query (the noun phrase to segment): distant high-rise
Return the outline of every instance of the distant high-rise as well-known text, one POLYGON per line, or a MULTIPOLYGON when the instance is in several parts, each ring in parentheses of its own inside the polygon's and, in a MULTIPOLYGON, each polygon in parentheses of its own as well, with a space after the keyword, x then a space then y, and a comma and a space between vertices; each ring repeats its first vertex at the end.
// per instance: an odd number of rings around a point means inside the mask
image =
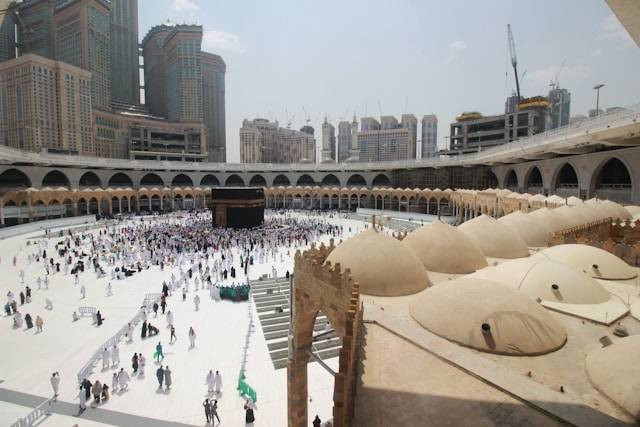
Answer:
POLYGON ((116 84, 111 84, 111 97, 113 102, 135 105, 140 103, 139 59, 138 42, 138 0, 111 0, 110 29, 111 38, 110 42, 111 54, 110 58, 112 78, 116 84))
POLYGON ((335 128, 332 124, 328 122, 326 116, 322 126, 322 141, 321 162, 325 163, 330 162, 335 162, 336 158, 336 146, 335 128))
POLYGON ((250 121, 245 119, 240 130, 240 163, 298 163, 302 162, 315 163, 315 151, 316 147, 313 135, 305 132, 279 127, 278 122, 270 122, 265 119, 255 119, 250 121))
POLYGON ((341 121, 338 125, 337 150, 338 158, 338 162, 343 162, 347 160, 349 156, 349 150, 351 143, 351 123, 347 121, 341 121))
POLYGON ((164 45, 164 40, 173 28, 173 24, 166 23, 152 27, 141 42, 144 66, 144 84, 145 104, 151 114, 161 117, 167 117, 167 106, 165 90, 165 67, 164 60, 165 56, 164 45))
POLYGON ((421 148, 421 159, 435 157, 438 150, 437 147, 437 127, 438 121, 436 116, 432 114, 428 115, 424 115, 422 119, 421 148))
POLYGON ((0 20, 0 62, 6 61, 15 58, 16 55, 15 24, 14 16, 9 7, 15 2, 12 0, 0 0, 0 20))
MULTIPOLYGON (((359 150, 357 160, 367 162, 400 160, 415 159, 416 152, 417 118, 411 114, 403 114, 400 124, 394 116, 382 116, 380 122, 371 117, 361 118, 361 130, 357 132, 357 122, 354 130, 352 123, 352 149, 356 146, 359 150)), ((356 157, 351 159, 355 162, 356 157)))
POLYGON ((26 0, 19 4, 17 11, 20 18, 19 24, 17 27, 19 55, 23 55, 29 53, 33 53, 49 59, 56 59, 55 50, 55 42, 53 21, 57 0, 26 0))
POLYGON ((513 93, 511 96, 506 98, 505 105, 505 114, 511 114, 516 112, 517 110, 517 106, 520 100, 520 99, 517 94, 513 93))
POLYGON ((551 122, 550 129, 561 127, 569 124, 570 118, 570 111, 571 95, 567 89, 563 89, 556 86, 551 90, 549 91, 548 100, 551 105, 549 111, 551 122))
POLYGON ((212 162, 226 162, 226 130, 225 107, 225 82, 226 64, 220 56, 205 52, 201 52, 202 87, 203 111, 204 122, 208 129, 208 160, 212 162))
POLYGON ((202 80, 201 61, 202 25, 176 25, 169 33, 164 40, 165 88, 167 107, 167 118, 171 121, 203 121, 202 80))
POLYGON ((110 109, 111 103, 111 79, 110 16, 110 2, 106 0, 66 0, 57 4, 54 17, 55 51, 57 60, 73 65, 91 72, 92 100, 94 108, 110 109))

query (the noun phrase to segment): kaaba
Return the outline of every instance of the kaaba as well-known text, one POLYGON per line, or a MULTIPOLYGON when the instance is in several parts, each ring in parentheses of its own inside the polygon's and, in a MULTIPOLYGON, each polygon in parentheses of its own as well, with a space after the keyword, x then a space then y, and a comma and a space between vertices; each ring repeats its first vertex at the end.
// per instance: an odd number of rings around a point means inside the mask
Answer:
POLYGON ((212 209, 213 225, 218 227, 239 228, 250 228, 262 225, 264 221, 265 198, 263 188, 259 187, 226 187, 212 189, 212 209))

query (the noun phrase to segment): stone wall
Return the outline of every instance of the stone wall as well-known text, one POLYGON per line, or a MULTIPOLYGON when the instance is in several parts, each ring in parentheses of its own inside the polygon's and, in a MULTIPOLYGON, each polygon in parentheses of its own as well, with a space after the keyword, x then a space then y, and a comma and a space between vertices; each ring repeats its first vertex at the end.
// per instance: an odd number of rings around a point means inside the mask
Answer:
POLYGON ((334 266, 325 263, 327 256, 334 249, 333 240, 328 248, 323 245, 318 248, 313 247, 303 253, 296 252, 293 285, 292 318, 289 346, 289 358, 287 370, 288 404, 288 426, 293 427, 305 427, 309 425, 307 404, 308 400, 307 375, 307 367, 312 346, 315 319, 320 311, 326 315, 337 336, 341 338, 342 346, 339 356, 339 371, 334 375, 333 414, 334 426, 341 427, 350 425, 353 414, 359 331, 362 320, 362 307, 359 297, 359 285, 351 279, 349 270, 342 271, 339 263, 334 266))

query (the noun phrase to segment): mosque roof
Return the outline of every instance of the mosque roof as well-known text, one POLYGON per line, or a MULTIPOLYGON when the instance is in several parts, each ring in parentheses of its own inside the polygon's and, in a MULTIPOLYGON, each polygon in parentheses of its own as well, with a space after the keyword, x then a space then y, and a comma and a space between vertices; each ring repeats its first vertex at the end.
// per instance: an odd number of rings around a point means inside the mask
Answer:
POLYGON ((564 244, 547 248, 537 253, 535 257, 545 257, 551 260, 563 263, 579 271, 582 271, 594 278, 602 279, 617 280, 630 279, 637 276, 637 272, 622 260, 614 255, 604 250, 592 246, 577 244, 564 244))
POLYGON ((588 353, 585 362, 586 371, 591 382, 596 388, 635 417, 640 421, 640 401, 639 397, 640 383, 640 364, 637 363, 640 352, 640 335, 635 335, 617 340, 614 344, 605 347, 597 348, 588 353))
POLYGON ((535 194, 537 195, 533 195, 529 200, 530 201, 543 202, 547 199, 546 198, 543 194, 535 194))
POLYGON ((352 277, 359 283, 361 293, 379 296, 397 296, 413 294, 426 288, 429 283, 427 272, 418 257, 405 245, 398 240, 379 230, 370 228, 340 243, 329 255, 326 261, 334 265, 340 263, 342 269, 350 269, 352 277))
POLYGON ((564 345, 567 337, 566 332, 559 322, 534 300, 520 292, 504 284, 482 279, 464 277, 434 286, 421 293, 411 302, 410 309, 411 316, 421 325, 428 330, 451 341, 486 352, 510 355, 535 355, 544 354, 558 349, 564 345))
POLYGON ((505 225, 517 233, 525 242, 530 247, 545 247, 547 246, 552 233, 551 231, 543 222, 537 221, 529 216, 518 210, 511 213, 498 219, 499 222, 505 225))
MULTIPOLYGON (((545 224, 552 232, 556 232, 560 231, 569 227, 564 217, 558 214, 553 210, 546 207, 543 207, 528 213, 527 216, 531 217, 540 223, 545 224)), ((529 201, 533 200, 534 195, 529 201)))
POLYGON ((427 270, 445 273, 458 274, 470 273, 487 266, 487 262, 480 248, 474 243, 462 232, 457 228, 438 220, 414 230, 405 237, 402 242, 414 252, 427 270))
POLYGON ((584 204, 583 200, 575 196, 571 196, 567 198, 567 204, 571 206, 575 206, 584 204))
POLYGON ((566 204, 566 200, 563 198, 557 195, 551 195, 544 200, 549 203, 558 205, 565 204, 566 204))
POLYGON ((458 226, 459 229, 472 241, 479 247, 485 256, 501 258, 514 258, 525 257, 529 255, 529 251, 525 242, 517 233, 507 226, 484 214, 458 226))
POLYGON ((564 221, 569 227, 573 227, 595 221, 597 217, 594 212, 593 215, 584 210, 576 206, 564 205, 554 209, 553 211, 562 217, 564 221))
POLYGON ((633 216, 640 214, 640 206, 630 205, 626 206, 623 207, 633 216))
POLYGON ((574 304, 599 304, 610 300, 610 294, 595 280, 586 274, 567 265, 542 257, 528 257, 504 262, 494 267, 489 267, 481 270, 468 277, 479 278, 499 282, 521 291, 535 300, 539 298, 546 301, 574 304))

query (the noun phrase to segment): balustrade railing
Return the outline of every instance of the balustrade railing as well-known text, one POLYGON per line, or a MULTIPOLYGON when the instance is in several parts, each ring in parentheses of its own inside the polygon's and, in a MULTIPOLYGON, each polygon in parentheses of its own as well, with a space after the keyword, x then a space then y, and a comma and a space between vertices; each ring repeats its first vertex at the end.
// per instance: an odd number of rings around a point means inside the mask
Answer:
POLYGON ((28 414, 26 416, 19 419, 9 427, 30 427, 35 425, 41 417, 47 416, 51 414, 51 408, 56 399, 55 395, 43 402, 37 406, 28 414))

